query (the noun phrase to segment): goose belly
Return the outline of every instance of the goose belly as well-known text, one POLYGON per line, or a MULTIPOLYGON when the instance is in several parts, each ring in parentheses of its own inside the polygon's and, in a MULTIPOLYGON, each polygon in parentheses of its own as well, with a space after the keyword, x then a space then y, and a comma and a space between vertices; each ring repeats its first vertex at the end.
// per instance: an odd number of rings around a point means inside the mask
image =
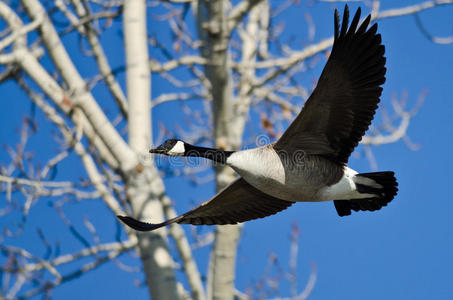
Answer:
POLYGON ((322 201, 318 196, 319 187, 310 178, 317 178, 316 174, 301 165, 295 166, 280 158, 275 151, 262 151, 262 148, 254 149, 233 153, 228 160, 227 163, 251 185, 263 192, 270 195, 283 200, 298 202, 316 201, 322 201))
MULTIPOLYGON (((318 190, 313 188, 313 186, 309 185, 305 177, 299 173, 295 173, 290 178, 286 178, 282 182, 281 178, 275 178, 275 174, 268 174, 271 176, 256 176, 255 174, 251 174, 247 172, 241 172, 237 172, 250 184, 261 191, 274 197, 284 200, 296 202, 314 202, 321 201, 318 197, 318 190)), ((288 172, 284 175, 289 175, 288 172)))

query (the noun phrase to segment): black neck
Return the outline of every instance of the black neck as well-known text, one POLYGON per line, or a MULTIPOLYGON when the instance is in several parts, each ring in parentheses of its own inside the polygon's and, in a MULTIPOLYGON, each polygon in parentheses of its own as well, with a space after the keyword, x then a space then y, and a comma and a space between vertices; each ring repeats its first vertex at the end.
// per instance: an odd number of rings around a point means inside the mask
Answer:
POLYGON ((235 151, 226 151, 218 149, 210 148, 195 146, 189 144, 185 144, 185 152, 184 156, 197 157, 201 157, 209 159, 222 164, 226 164, 227 157, 228 158, 235 151))

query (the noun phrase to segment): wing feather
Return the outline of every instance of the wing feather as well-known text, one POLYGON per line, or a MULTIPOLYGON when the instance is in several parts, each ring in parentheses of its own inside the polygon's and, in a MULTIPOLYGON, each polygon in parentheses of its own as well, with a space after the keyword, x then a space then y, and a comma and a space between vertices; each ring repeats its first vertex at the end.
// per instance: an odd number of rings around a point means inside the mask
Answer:
POLYGON ((235 224, 258 218, 262 218, 276 213, 285 209, 294 203, 273 197, 262 192, 248 184, 243 178, 239 178, 225 188, 212 198, 206 201, 196 208, 182 215, 158 224, 145 223, 128 216, 118 216, 124 223, 136 230, 143 231, 150 231, 174 223, 201 225, 214 225, 235 224))
POLYGON ((332 51, 316 87, 300 113, 275 145, 274 148, 288 151, 309 149, 310 154, 316 154, 325 156, 341 164, 346 164, 351 153, 357 145, 368 128, 373 118, 379 102, 382 90, 381 86, 385 81, 385 49, 381 42, 381 36, 377 33, 377 23, 367 29, 371 19, 370 15, 359 25, 361 11, 359 7, 348 29, 349 10, 346 4, 340 31, 338 10, 334 12, 335 33, 332 51))

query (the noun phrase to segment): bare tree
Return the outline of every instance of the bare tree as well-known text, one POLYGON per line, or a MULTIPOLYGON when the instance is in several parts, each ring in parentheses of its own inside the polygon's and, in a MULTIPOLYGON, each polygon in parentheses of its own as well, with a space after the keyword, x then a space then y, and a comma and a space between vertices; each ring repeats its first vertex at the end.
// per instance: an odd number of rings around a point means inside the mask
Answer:
MULTIPOLYGON (((195 109, 188 101, 183 107, 188 121, 178 134, 195 143, 210 141, 220 149, 238 149, 251 141, 243 136, 251 108, 261 113, 261 126, 266 135, 258 137, 258 143, 276 139, 286 125, 299 111, 314 85, 301 84, 300 74, 322 62, 332 43, 332 38, 314 41, 315 26, 310 14, 306 14, 304 27, 308 33, 305 45, 296 49, 284 44, 282 28, 272 22, 298 1, 243 0, 239 1, 216 0, 129 1, 65 0, 45 1, 23 0, 19 2, 0 1, 0 18, 6 26, 0 33, 0 80, 4 84, 8 81, 14 82, 14 88, 25 92, 33 107, 41 111, 53 134, 43 134, 33 113, 25 114, 17 145, 6 145, 10 160, 2 162, 0 173, 0 189, 3 194, 0 215, 11 220, 2 231, 0 249, 5 259, 1 269, 4 275, 0 295, 6 299, 27 298, 42 294, 50 296, 53 289, 88 272, 109 261, 113 261, 126 270, 130 270, 117 259, 120 255, 136 251, 141 261, 151 299, 234 299, 249 299, 248 295, 234 289, 236 250, 242 226, 218 226, 203 236, 194 237, 177 224, 149 233, 139 233, 123 227, 127 238, 112 237, 108 242, 101 238, 92 222, 95 216, 89 216, 82 221, 91 236, 86 236, 62 208, 69 202, 93 199, 103 202, 113 216, 127 214, 139 219, 157 222, 174 217, 177 209, 166 193, 164 178, 171 175, 171 169, 160 172, 147 152, 151 144, 171 134, 160 126, 157 137, 152 137, 152 109, 170 102, 194 100, 203 104, 195 109), (74 253, 55 254, 46 234, 38 229, 38 234, 47 251, 42 257, 35 249, 17 248, 10 240, 21 236, 28 217, 42 198, 51 199, 52 206, 82 246, 74 253), (61 180, 54 174, 58 165, 74 156, 86 176, 82 179, 61 180), (192 253, 193 247, 213 243, 205 284, 192 253), (35 135, 42 137, 57 150, 56 154, 47 153, 44 164, 34 157, 28 142, 35 135), (172 86, 172 92, 163 91, 151 96, 151 74, 172 86), (123 45, 111 46, 102 41, 102 36, 121 29, 123 45), (76 58, 81 50, 96 75, 84 76, 76 58), (166 25, 171 37, 148 33, 150 21, 166 25), (124 60, 121 66, 114 68, 108 56, 124 47, 124 60), (188 283, 185 287, 174 277, 177 264, 181 266, 188 283), (94 92, 102 88, 112 101, 109 105, 94 92), (176 264, 169 250, 169 242, 176 247, 178 256, 176 264), (63 272, 62 267, 71 263, 72 270, 63 272), (121 80, 123 74, 126 79, 123 87, 121 80), (72 45, 78 39, 80 47, 72 45)), ((423 93, 416 105, 408 110, 405 105, 407 96, 391 100, 393 113, 384 114, 382 123, 372 128, 362 142, 371 166, 375 165, 371 146, 404 141, 410 149, 414 147, 406 133, 411 119, 416 114, 424 98, 423 93)), ((453 0, 421 1, 416 5, 380 10, 380 0, 362 2, 369 9, 374 20, 411 15, 433 7, 453 4, 453 0)), ((233 180, 234 174, 230 168, 215 167, 216 188, 220 189, 233 180)), ((201 175, 209 166, 183 169, 183 174, 195 183, 203 180, 201 175)), ((290 281, 297 261, 297 229, 293 230, 290 281)), ((314 274, 304 290, 292 289, 292 295, 298 299, 305 299, 313 288, 314 274)), ((417 26, 434 43, 452 43, 452 37, 440 38, 430 35, 417 17, 417 26)), ((275 266, 276 260, 271 257, 269 267, 275 266)))

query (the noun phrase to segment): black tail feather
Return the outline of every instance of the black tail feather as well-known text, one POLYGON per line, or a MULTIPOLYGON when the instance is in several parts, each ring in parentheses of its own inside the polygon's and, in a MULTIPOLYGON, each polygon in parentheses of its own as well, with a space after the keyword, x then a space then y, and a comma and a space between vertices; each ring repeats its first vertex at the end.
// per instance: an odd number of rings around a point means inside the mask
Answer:
POLYGON ((398 184, 394 175, 394 172, 389 171, 385 172, 363 173, 356 175, 355 180, 357 191, 360 193, 375 195, 373 197, 347 200, 334 200, 335 207, 339 216, 351 215, 351 210, 358 211, 372 211, 379 210, 393 200, 398 191, 398 184))

